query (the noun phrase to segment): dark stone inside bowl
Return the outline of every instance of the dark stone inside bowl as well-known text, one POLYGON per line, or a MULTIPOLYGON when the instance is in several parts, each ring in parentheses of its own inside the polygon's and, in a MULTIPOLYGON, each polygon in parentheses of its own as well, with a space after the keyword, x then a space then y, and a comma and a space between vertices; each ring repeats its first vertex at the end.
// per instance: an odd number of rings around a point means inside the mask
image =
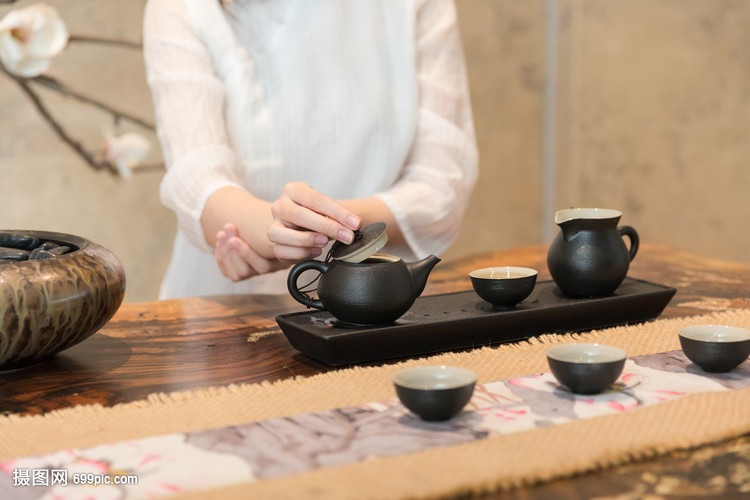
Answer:
POLYGON ((548 350, 547 357, 550 368, 556 379, 573 393, 587 395, 600 393, 610 387, 621 375, 626 359, 625 351, 609 346, 603 346, 595 344, 574 344, 557 346, 548 350), (567 352, 563 355, 557 355, 555 349, 571 351, 580 347, 581 353, 576 359, 567 352))
POLYGON ((425 421, 442 421, 447 420, 458 414, 470 400, 474 390, 477 375, 466 369, 450 367, 430 367, 426 366, 407 369, 403 370, 395 375, 393 380, 397 395, 404 406, 425 421))
POLYGON ((692 327, 687 327, 679 331, 679 338, 682 349, 687 358, 707 372, 721 373, 730 371, 746 360, 750 354, 750 331, 739 328, 714 325, 699 325, 692 327))
POLYGON ((54 232, 26 230, 0 230, 0 240, 10 244, 15 241, 19 245, 38 245, 46 241, 69 247, 69 252, 40 260, 6 261, 0 263, 0 363, 0 370, 22 367, 62 351, 86 339, 100 329, 116 312, 123 300, 125 289, 125 274, 121 263, 114 254, 98 244, 78 236, 54 232))

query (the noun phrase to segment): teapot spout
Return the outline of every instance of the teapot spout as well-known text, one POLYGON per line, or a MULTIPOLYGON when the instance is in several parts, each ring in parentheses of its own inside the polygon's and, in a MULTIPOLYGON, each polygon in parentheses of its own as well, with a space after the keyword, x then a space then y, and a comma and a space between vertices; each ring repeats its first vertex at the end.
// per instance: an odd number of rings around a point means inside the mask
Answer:
POLYGON ((421 294, 425 287, 429 274, 434 267, 441 259, 433 255, 431 255, 420 261, 406 264, 409 271, 414 288, 417 296, 421 294))

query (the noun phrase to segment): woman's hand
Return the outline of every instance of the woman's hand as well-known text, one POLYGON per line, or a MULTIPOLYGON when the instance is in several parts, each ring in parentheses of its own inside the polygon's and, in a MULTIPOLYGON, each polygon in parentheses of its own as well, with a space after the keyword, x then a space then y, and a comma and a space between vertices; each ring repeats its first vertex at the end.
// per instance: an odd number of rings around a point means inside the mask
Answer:
POLYGON ((286 267, 286 264, 273 260, 264 258, 251 248, 249 244, 239 236, 237 226, 228 222, 217 234, 214 255, 220 270, 224 276, 235 282, 286 267))
POLYGON ((285 185, 280 197, 270 205, 273 221, 268 228, 267 235, 273 246, 274 255, 281 261, 298 261, 316 257, 322 253, 322 249, 328 242, 329 238, 348 244, 354 240, 354 231, 361 227, 362 219, 346 208, 329 197, 316 191, 305 182, 292 182, 285 185))
POLYGON ((374 220, 391 222, 393 229, 398 227, 384 204, 375 198, 337 202, 302 182, 294 182, 286 185, 279 199, 270 204, 252 197, 246 192, 233 188, 224 188, 209 198, 202 221, 205 234, 216 236, 206 240, 214 246, 214 256, 223 275, 235 282, 286 267, 291 263, 319 257, 330 238, 349 244, 354 240, 354 231, 362 226, 363 220, 353 212, 360 210, 374 220), (221 220, 240 220, 235 223, 225 223, 221 220), (213 233, 209 232, 212 227, 216 228, 213 233))

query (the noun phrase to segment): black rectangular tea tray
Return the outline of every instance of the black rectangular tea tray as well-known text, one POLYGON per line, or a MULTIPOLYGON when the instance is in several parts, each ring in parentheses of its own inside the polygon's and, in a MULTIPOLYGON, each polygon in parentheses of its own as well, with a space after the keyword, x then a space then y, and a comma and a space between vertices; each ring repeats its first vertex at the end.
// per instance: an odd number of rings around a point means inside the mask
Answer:
POLYGON ((614 293, 605 297, 587 298, 572 298, 564 295, 551 280, 537 283, 531 295, 512 309, 499 309, 484 301, 472 290, 419 297, 406 314, 392 324, 375 326, 355 326, 338 322, 329 312, 316 310, 280 315, 275 318, 290 344, 299 351, 328 365, 340 365, 484 346, 522 340, 545 333, 574 332, 646 321, 658 317, 676 292, 674 288, 627 277, 614 293))

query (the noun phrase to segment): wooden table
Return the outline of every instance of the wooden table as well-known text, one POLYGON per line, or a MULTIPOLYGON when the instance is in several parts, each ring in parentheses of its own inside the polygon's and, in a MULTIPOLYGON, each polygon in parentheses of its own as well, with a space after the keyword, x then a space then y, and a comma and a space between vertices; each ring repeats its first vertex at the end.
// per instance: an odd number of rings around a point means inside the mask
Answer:
MULTIPOLYGON (((113 319, 97 334, 46 363, 0 374, 0 410, 7 414, 37 414, 80 404, 98 403, 109 405, 142 399, 154 392, 167 392, 236 383, 271 381, 302 375, 311 375, 334 369, 294 350, 282 335, 268 333, 277 329, 275 316, 304 309, 288 296, 252 296, 218 296, 123 304, 113 319)), ((495 495, 486 498, 589 498, 595 496, 625 495, 641 498, 648 495, 729 494, 750 491, 750 436, 731 441, 638 463, 495 495)), ((750 266, 710 259, 664 245, 642 245, 628 276, 675 287, 678 291, 661 317, 677 317, 750 306, 750 266)), ((432 271, 425 294, 430 294, 472 289, 467 273, 476 268, 509 265, 531 267, 540 270, 539 280, 551 279, 546 267, 546 246, 540 245, 478 255, 440 264, 432 271)))

